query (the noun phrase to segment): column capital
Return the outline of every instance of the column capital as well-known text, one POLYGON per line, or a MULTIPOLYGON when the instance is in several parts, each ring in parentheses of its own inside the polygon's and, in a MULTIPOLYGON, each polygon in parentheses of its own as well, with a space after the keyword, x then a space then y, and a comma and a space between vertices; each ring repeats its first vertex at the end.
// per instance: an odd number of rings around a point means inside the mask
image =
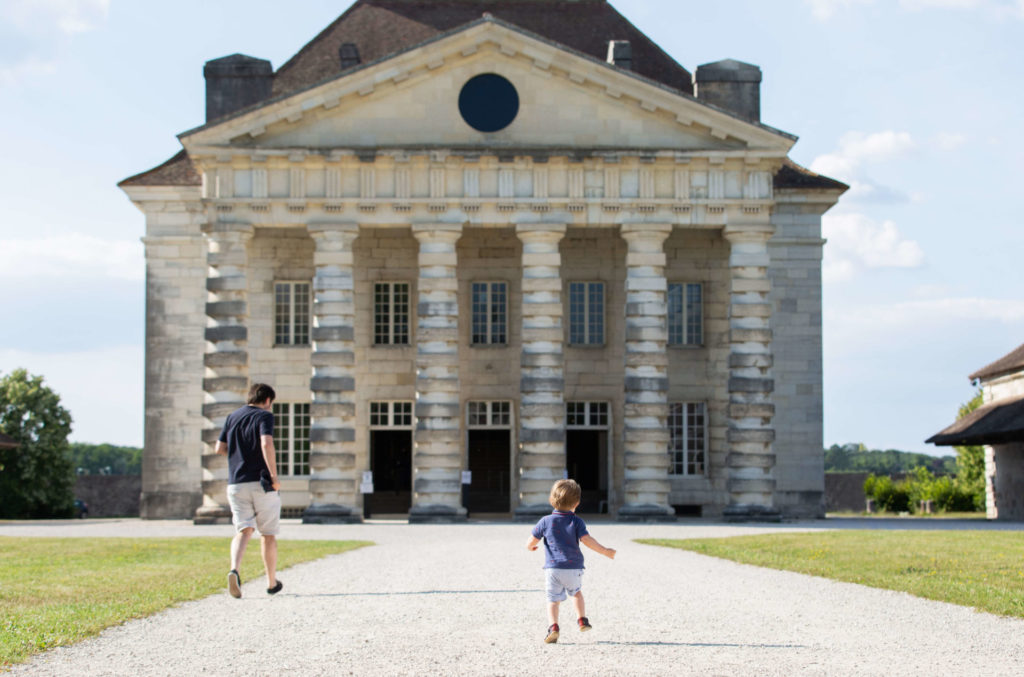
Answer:
POLYGON ((627 242, 646 241, 655 241, 662 244, 671 234, 673 228, 672 224, 664 223, 625 223, 620 226, 620 234, 627 242))
POLYGON ((729 224, 724 227, 723 232, 725 239, 731 243, 744 242, 767 242, 775 232, 775 226, 771 224, 729 224))
POLYGON ((245 238, 251 238, 254 233, 254 229, 253 225, 248 223, 228 222, 215 222, 206 222, 201 227, 201 231, 210 238, 223 237, 235 235, 245 238))
POLYGON ((517 224, 515 230, 517 237, 525 242, 531 241, 552 242, 558 242, 564 237, 567 231, 567 224, 527 223, 525 224, 517 224))
POLYGON ((461 223, 419 223, 412 225, 412 234, 420 243, 436 241, 446 242, 453 244, 462 236, 463 226, 461 223))
POLYGON ((307 231, 314 240, 347 240, 350 242, 356 238, 359 234, 359 228, 358 224, 350 222, 343 222, 339 223, 315 223, 307 225, 307 231))

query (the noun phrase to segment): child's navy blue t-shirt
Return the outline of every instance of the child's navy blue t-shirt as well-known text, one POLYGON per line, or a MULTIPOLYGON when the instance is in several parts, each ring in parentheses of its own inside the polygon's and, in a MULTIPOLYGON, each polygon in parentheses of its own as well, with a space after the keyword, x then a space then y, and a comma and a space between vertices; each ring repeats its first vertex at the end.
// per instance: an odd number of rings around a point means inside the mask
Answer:
POLYGON ((569 569, 584 569, 584 558, 578 542, 581 537, 588 534, 586 525, 583 520, 571 512, 555 510, 551 515, 544 516, 532 530, 533 537, 544 540, 546 555, 544 568, 569 569))

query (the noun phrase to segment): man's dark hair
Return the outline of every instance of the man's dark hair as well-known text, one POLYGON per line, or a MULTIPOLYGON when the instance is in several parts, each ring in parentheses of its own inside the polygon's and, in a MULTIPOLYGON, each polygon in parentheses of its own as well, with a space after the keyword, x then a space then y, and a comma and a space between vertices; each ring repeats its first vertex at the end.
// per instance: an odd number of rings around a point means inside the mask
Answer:
POLYGON ((248 405, 254 405, 261 404, 269 398, 272 401, 276 399, 276 394, 273 388, 269 385, 262 383, 253 383, 250 387, 248 394, 248 405))

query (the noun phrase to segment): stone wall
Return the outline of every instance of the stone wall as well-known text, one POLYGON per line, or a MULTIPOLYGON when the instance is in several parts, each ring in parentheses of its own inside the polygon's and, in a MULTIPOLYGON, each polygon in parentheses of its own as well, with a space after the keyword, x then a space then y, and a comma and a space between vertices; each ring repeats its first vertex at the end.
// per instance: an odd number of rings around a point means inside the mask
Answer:
POLYGON ((88 518, 105 517, 138 517, 140 513, 140 499, 142 480, 140 475, 81 475, 76 478, 74 497, 88 504, 88 518))

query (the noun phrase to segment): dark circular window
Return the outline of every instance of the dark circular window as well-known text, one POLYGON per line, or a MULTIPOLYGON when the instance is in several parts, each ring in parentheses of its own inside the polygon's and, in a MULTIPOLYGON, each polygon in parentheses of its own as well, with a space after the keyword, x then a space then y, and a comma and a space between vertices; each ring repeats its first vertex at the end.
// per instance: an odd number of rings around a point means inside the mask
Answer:
POLYGON ((488 73, 473 77, 463 87, 459 96, 459 110, 466 123, 480 132, 495 132, 505 128, 515 119, 519 109, 519 98, 515 87, 505 78, 496 74, 488 73))

